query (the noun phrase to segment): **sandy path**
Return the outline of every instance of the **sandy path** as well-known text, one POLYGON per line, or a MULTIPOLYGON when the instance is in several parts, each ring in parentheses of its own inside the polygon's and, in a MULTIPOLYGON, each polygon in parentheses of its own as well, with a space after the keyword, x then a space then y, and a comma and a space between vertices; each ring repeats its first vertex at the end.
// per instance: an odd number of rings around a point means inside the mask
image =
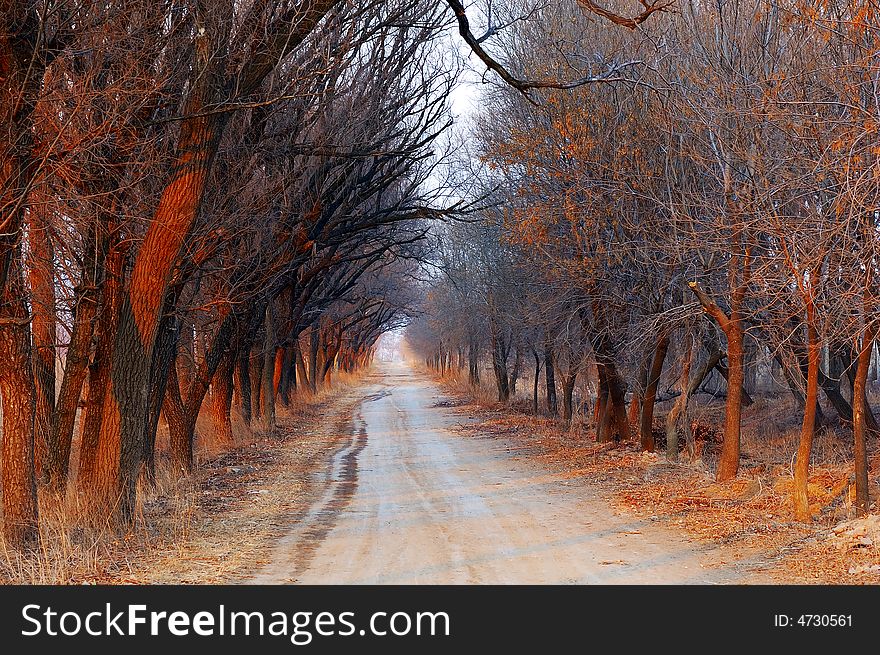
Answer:
POLYGON ((679 584, 755 582, 755 577, 727 564, 733 554, 704 546, 657 524, 615 512, 589 485, 566 485, 561 478, 522 458, 513 458, 501 440, 460 437, 448 429, 461 419, 449 409, 436 405, 441 395, 436 387, 403 364, 380 364, 365 384, 363 400, 354 413, 351 441, 334 455, 325 475, 323 496, 276 546, 271 562, 249 581, 257 583, 664 583, 679 584))

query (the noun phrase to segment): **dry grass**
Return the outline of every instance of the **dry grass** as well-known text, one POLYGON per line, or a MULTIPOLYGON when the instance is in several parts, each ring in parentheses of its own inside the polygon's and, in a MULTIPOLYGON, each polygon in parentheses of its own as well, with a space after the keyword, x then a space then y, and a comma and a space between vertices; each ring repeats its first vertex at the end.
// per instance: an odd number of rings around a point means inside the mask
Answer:
POLYGON ((26 554, 8 547, 0 536, 0 584, 86 584, 164 582, 221 582, 253 565, 259 552, 268 549, 279 530, 281 509, 303 497, 311 470, 334 444, 326 435, 312 438, 314 426, 321 424, 351 389, 356 379, 348 375, 335 376, 332 388, 313 395, 295 396, 289 408, 278 408, 278 427, 271 435, 256 421, 250 429, 236 416, 233 422, 234 443, 225 445, 213 442, 210 419, 200 417, 197 427, 195 475, 181 479, 167 466, 167 433, 162 429, 157 437, 157 472, 155 485, 140 483, 136 521, 122 532, 91 511, 75 491, 60 499, 41 489, 39 493, 40 527, 40 547, 26 554), (280 478, 278 469, 288 465, 295 464, 282 481, 290 488, 278 490, 279 506, 272 509, 267 502, 253 503, 256 496, 265 501, 264 494, 248 494, 255 487, 265 488, 268 477, 280 478), (247 508, 247 519, 241 521, 242 507, 247 508))
MULTIPOLYGON (((705 438, 697 443, 698 457, 694 462, 671 463, 665 460, 662 417, 668 407, 660 403, 654 431, 659 453, 642 453, 635 443, 617 445, 595 444, 590 419, 577 415, 571 425, 542 416, 531 416, 531 404, 517 398, 510 408, 499 405, 490 390, 480 389, 472 393, 467 381, 450 376, 440 381, 462 410, 480 421, 462 426, 463 432, 505 439, 517 455, 539 459, 558 472, 562 480, 598 486, 611 503, 634 514, 662 522, 704 542, 732 545, 741 556, 759 561, 780 581, 806 583, 880 583, 880 545, 841 547, 840 540, 830 539, 832 527, 853 517, 852 452, 851 436, 846 430, 823 427, 817 433, 814 442, 809 489, 814 522, 808 525, 795 521, 791 499, 793 461, 799 437, 799 420, 785 398, 757 398, 754 405, 745 409, 742 434, 742 462, 739 478, 723 484, 716 483, 712 474, 719 454, 724 401, 697 399, 690 414, 705 438)), ((872 511, 877 511, 880 500, 880 459, 874 458, 870 470, 872 511)), ((878 452, 880 445, 873 439, 868 452, 878 452)))

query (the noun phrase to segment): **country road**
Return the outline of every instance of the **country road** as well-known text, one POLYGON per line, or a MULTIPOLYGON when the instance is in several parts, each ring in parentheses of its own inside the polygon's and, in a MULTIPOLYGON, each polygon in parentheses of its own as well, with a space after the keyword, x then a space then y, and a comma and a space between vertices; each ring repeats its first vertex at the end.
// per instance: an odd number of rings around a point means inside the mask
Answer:
POLYGON ((277 544, 270 562, 248 581, 254 583, 364 584, 557 583, 622 583, 719 584, 761 581, 729 563, 732 554, 700 544, 654 522, 618 513, 588 484, 565 484, 562 478, 533 461, 511 455, 502 440, 465 437, 449 429, 463 418, 437 401, 443 400, 439 388, 403 363, 379 363, 364 383, 363 398, 355 410, 350 442, 336 452, 322 478, 323 495, 277 544))

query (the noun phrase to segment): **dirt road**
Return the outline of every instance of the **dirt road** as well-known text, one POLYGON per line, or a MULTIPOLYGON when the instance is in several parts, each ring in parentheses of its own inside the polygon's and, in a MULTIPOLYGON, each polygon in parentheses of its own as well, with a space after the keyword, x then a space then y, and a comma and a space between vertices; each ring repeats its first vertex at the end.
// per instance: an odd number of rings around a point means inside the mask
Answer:
POLYGON ((322 482, 323 496, 277 545, 270 563, 249 580, 255 583, 663 583, 679 584, 755 582, 755 575, 729 564, 731 554, 689 541, 685 536, 652 522, 616 513, 589 485, 569 483, 535 463, 511 455, 503 441, 463 437, 449 429, 462 418, 440 403, 440 391, 404 363, 380 364, 365 384, 363 400, 355 411, 350 443, 336 452, 322 482))

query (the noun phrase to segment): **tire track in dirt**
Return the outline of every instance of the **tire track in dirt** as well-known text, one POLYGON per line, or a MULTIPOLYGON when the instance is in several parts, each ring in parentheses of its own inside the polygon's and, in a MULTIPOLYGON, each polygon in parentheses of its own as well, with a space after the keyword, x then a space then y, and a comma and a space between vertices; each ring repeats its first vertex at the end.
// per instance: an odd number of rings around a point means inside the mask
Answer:
POLYGON ((251 584, 295 582, 298 576, 308 568, 317 548, 336 524, 339 516, 349 504, 358 486, 358 457, 368 443, 368 436, 361 412, 352 418, 353 407, 382 397, 388 393, 381 390, 363 395, 357 394, 354 399, 345 403, 347 411, 331 425, 335 433, 348 435, 347 439, 332 455, 325 471, 312 474, 319 480, 320 490, 311 506, 291 519, 292 529, 280 539, 273 550, 271 562, 245 582, 251 584))

